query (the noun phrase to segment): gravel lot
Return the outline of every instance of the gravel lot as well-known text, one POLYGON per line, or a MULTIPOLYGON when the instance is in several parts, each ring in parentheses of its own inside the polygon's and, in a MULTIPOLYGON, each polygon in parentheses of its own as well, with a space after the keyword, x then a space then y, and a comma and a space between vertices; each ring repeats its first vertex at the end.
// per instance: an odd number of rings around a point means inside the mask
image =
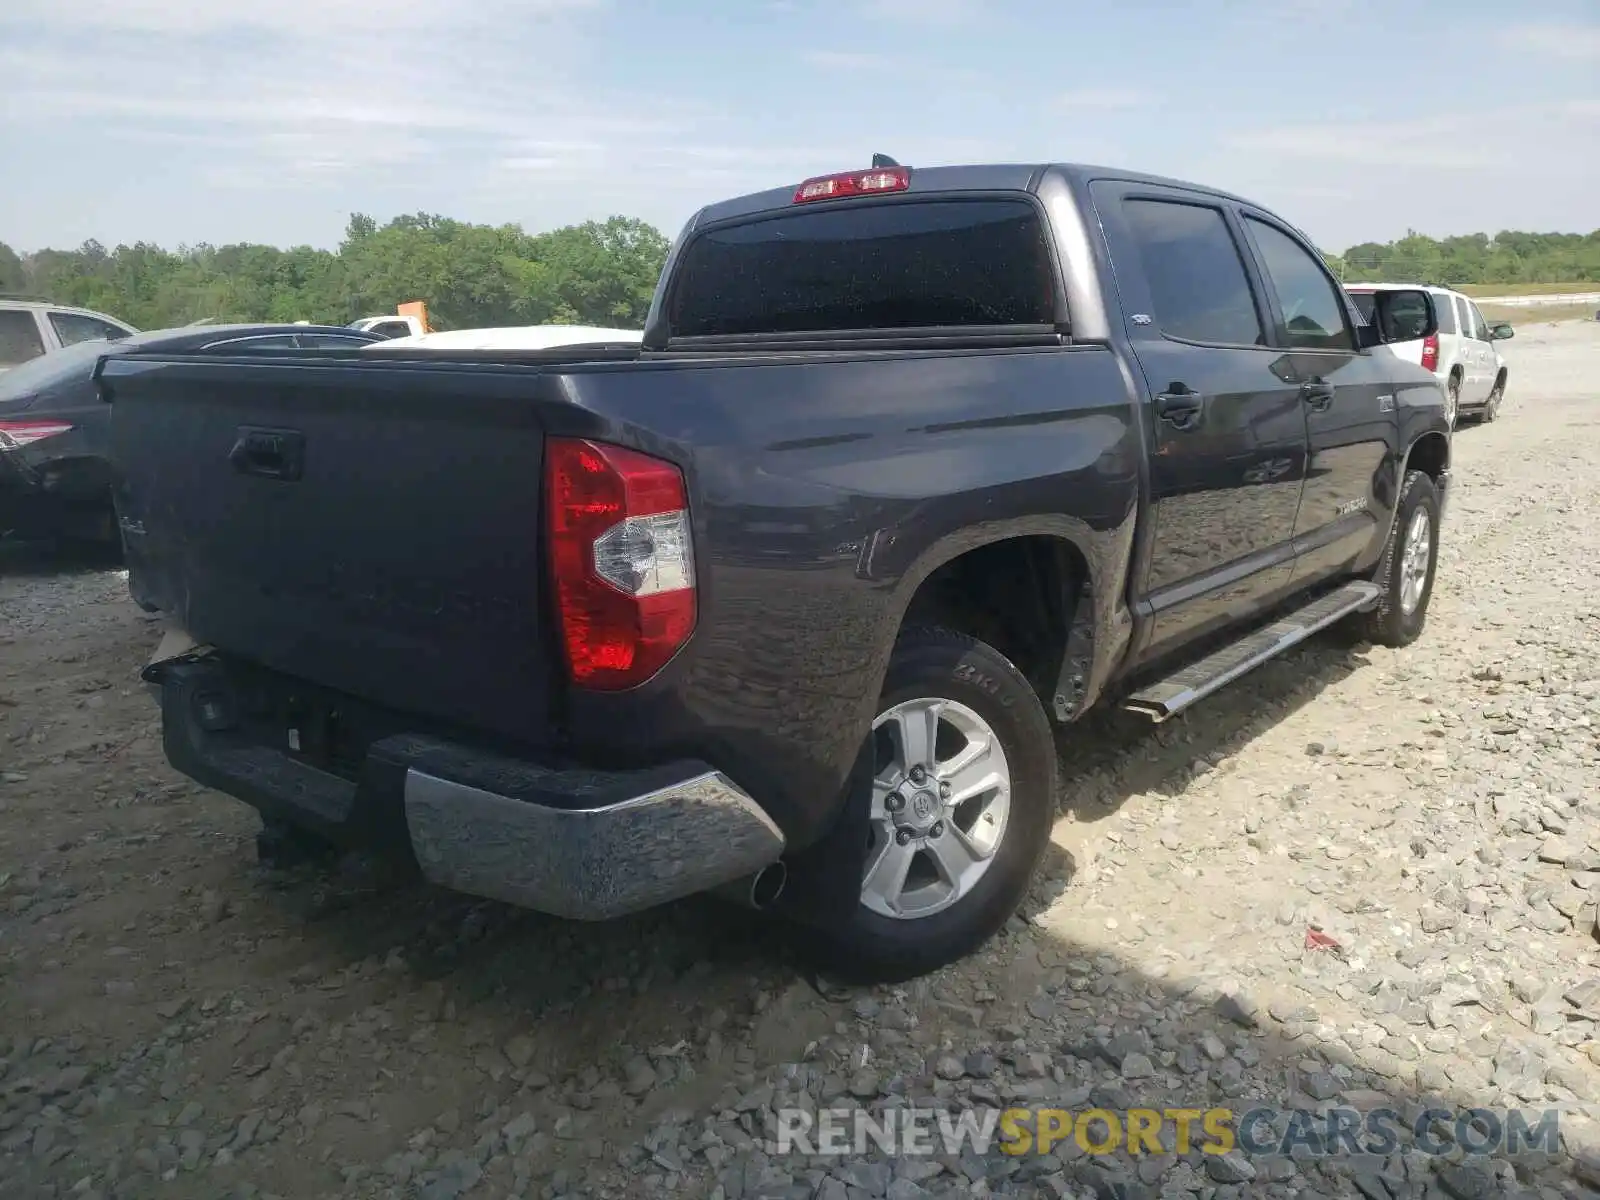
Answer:
POLYGON ((1586 1115, 1563 1117, 1564 1154, 1507 1159, 1398 1152, 1386 1158, 1086 1157, 1069 1142, 1048 1156, 852 1161, 766 1156, 761 1113, 777 1104, 1040 1101, 1081 1107, 1353 1104, 1529 1106, 1600 1101, 1600 587, 1600 325, 1523 326, 1507 348, 1513 383, 1499 422, 1457 435, 1457 484, 1425 639, 1402 654, 1322 638, 1159 730, 1113 713, 1062 736, 1068 783, 1051 866, 1024 915, 981 956, 905 988, 847 992, 800 972, 753 916, 702 900, 604 927, 568 924, 434 891, 357 860, 320 873, 274 874, 256 867, 249 810, 174 775, 161 760, 157 714, 135 680, 160 631, 127 600, 121 576, 10 553, 0 568, 0 1196, 696 1196, 749 1197, 1090 1196, 1600 1195, 1600 1134, 1586 1115))

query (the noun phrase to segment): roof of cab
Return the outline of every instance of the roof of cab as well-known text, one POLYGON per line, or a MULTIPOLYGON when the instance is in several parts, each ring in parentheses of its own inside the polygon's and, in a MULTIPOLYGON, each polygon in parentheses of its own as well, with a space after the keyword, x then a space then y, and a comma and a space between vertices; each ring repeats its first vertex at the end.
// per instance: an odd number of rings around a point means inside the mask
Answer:
POLYGON ((1400 282, 1384 282, 1352 281, 1345 284, 1346 290, 1421 290, 1433 292, 1454 294, 1453 290, 1443 285, 1400 282))
POLYGON ((125 340, 129 346, 168 349, 180 344, 207 344, 237 339, 241 337, 285 335, 291 334, 346 335, 354 341, 364 341, 373 336, 341 326, 291 324, 279 322, 258 322, 254 323, 200 324, 144 331, 125 340))
MULTIPOLYGON (((969 192, 1032 191, 1046 173, 1053 173, 1077 183, 1109 179, 1189 191, 1269 210, 1255 201, 1204 185, 1125 169, 1066 163, 1037 163, 910 167, 910 186, 898 196, 938 193, 969 192)), ((701 209, 690 222, 690 227, 792 208, 795 191, 801 181, 792 184, 721 201, 701 209)), ((865 163, 856 170, 870 169, 865 163)))

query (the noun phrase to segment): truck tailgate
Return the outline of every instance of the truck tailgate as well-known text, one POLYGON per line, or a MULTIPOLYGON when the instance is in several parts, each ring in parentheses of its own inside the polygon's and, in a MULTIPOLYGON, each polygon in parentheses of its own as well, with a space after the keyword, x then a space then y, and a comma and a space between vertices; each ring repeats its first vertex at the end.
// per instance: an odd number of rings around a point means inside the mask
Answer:
POLYGON ((469 393, 452 370, 398 371, 353 362, 107 360, 101 371, 112 403, 112 445, 119 472, 119 499, 138 588, 202 643, 286 674, 407 711, 430 714, 526 740, 545 737, 550 665, 540 627, 542 429, 533 395, 542 381, 537 373, 503 374, 487 386, 481 372, 469 393))

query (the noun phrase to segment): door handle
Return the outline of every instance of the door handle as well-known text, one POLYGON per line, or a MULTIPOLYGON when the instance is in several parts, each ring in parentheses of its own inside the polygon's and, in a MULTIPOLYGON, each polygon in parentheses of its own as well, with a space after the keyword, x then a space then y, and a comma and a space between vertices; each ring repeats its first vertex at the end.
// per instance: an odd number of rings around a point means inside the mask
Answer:
POLYGON ((237 438, 228 455, 230 462, 239 473, 286 481, 299 480, 302 471, 304 451, 304 435, 298 431, 245 426, 238 429, 237 438))
POLYGON ((1156 396, 1156 412, 1159 418, 1171 424, 1178 430, 1187 431, 1198 428, 1203 414, 1204 398, 1201 393, 1187 390, 1162 392, 1156 396))
POLYGON ((1322 381, 1303 383, 1300 390, 1301 398, 1315 411, 1324 411, 1331 407, 1336 391, 1335 385, 1322 381))

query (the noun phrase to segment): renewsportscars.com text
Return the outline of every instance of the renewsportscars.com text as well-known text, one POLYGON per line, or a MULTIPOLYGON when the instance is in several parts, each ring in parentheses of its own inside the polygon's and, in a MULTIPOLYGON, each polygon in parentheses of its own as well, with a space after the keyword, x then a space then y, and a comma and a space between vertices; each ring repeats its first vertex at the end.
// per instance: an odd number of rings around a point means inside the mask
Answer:
POLYGON ((1098 1109, 1030 1108, 974 1108, 953 1112, 942 1109, 901 1107, 874 1114, 856 1107, 815 1109, 779 1108, 768 1151, 776 1155, 859 1157, 876 1151, 893 1156, 1000 1152, 1013 1155, 1048 1154, 1072 1146, 1086 1154, 1227 1154, 1238 1150, 1247 1155, 1390 1155, 1406 1144, 1423 1154, 1440 1155, 1458 1148, 1469 1154, 1558 1153, 1561 1110, 1425 1109, 1408 1118, 1392 1108, 1304 1110, 1261 1107, 1240 1111, 1219 1107, 1098 1109))

